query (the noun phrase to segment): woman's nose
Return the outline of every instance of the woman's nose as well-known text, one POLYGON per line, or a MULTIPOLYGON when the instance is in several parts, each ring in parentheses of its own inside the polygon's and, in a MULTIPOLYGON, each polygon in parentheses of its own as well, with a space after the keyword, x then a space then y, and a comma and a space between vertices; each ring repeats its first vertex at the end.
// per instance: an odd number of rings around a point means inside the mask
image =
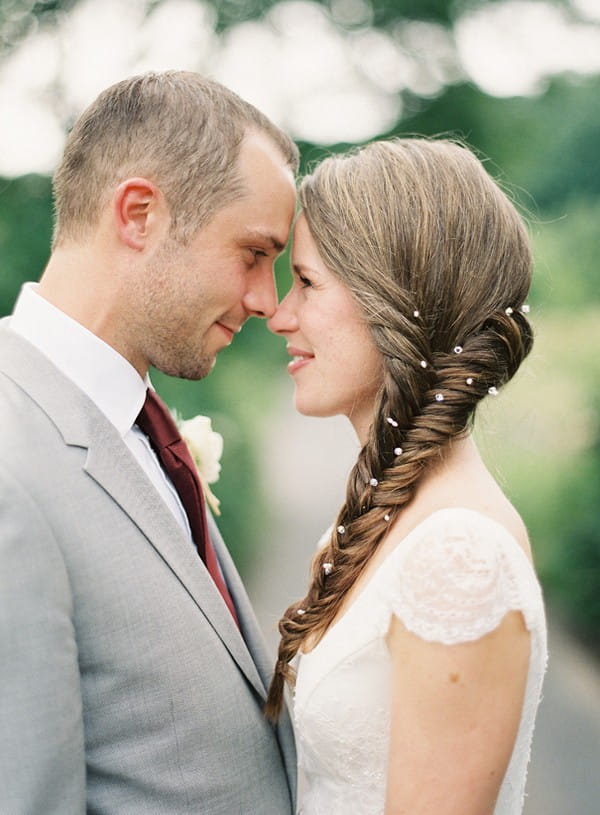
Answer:
POLYGON ((270 331, 276 334, 290 333, 297 330, 298 324, 296 313, 293 304, 292 292, 290 291, 278 305, 272 317, 268 320, 267 324, 270 331))

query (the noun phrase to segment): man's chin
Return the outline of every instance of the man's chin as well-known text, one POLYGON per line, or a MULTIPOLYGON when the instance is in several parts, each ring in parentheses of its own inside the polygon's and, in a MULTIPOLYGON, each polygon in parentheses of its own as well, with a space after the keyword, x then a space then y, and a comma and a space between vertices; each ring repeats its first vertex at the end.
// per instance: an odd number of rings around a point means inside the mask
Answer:
POLYGON ((216 355, 197 358, 193 360, 180 361, 172 363, 160 364, 153 364, 156 369, 169 376, 191 381, 197 381, 206 377, 212 370, 216 363, 216 355))

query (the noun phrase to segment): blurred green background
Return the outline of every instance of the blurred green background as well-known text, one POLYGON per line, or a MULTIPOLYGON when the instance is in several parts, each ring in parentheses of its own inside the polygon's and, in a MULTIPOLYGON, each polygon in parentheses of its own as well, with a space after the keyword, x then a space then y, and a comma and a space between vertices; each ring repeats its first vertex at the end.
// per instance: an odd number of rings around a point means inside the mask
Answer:
MULTIPOLYGON (((256 0, 201 3, 194 0, 137 0, 130 2, 0 0, 0 313, 9 314, 22 282, 39 277, 48 256, 52 224, 50 171, 60 152, 60 138, 79 111, 103 87, 125 75, 151 68, 183 67, 211 73, 271 114, 298 140, 304 170, 323 155, 378 136, 413 133, 458 135, 487 157, 488 170, 510 188, 529 221, 536 257, 536 276, 529 303, 537 338, 536 349, 513 384, 479 417, 478 432, 485 456, 527 521, 548 602, 583 642, 600 654, 600 353, 600 275, 598 269, 600 208, 600 4, 595 0, 564 2, 442 2, 438 0, 335 0, 320 3, 256 0), (136 34, 125 50, 126 26, 136 23, 136 34), (78 88, 69 83, 77 76, 91 81, 78 88), (98 21, 94 31, 85 34, 84 21, 98 21), (75 61, 74 42, 80 43, 79 67, 75 61)), ((251 321, 204 382, 188 383, 153 374, 153 382, 163 397, 186 417, 204 412, 225 438, 222 474, 214 489, 222 504, 221 529, 242 571, 250 572, 269 508, 269 496, 260 479, 260 459, 276 393, 285 374, 283 347, 258 321, 251 321)), ((280 292, 288 283, 286 256, 278 264, 280 292)))

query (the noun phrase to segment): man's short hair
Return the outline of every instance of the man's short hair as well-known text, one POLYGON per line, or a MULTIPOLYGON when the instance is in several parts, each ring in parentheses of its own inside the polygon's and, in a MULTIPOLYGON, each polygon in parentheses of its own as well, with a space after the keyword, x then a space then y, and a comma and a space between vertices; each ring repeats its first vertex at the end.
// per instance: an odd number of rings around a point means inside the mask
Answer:
POLYGON ((285 162, 296 172, 298 164, 298 150, 292 140, 256 108, 216 81, 188 71, 169 71, 135 76, 117 83, 102 92, 77 120, 68 137, 62 161, 54 175, 55 219, 54 246, 68 239, 78 239, 95 226, 115 187, 128 177, 141 176, 155 183, 165 197, 172 217, 172 235, 185 242, 222 207, 239 197, 243 192, 237 170, 237 160, 243 137, 250 131, 263 131, 281 152, 285 162))

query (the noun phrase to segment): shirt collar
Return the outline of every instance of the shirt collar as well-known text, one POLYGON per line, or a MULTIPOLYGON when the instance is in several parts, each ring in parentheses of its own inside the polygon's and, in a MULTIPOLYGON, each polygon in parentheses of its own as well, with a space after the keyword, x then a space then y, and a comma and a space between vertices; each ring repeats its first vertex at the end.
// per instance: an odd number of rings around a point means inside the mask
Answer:
POLYGON ((131 429, 144 402, 149 379, 143 380, 133 366, 118 352, 82 325, 51 304, 37 292, 38 284, 26 283, 22 288, 10 321, 10 328, 27 340, 39 350, 86 394, 123 436, 131 429))

